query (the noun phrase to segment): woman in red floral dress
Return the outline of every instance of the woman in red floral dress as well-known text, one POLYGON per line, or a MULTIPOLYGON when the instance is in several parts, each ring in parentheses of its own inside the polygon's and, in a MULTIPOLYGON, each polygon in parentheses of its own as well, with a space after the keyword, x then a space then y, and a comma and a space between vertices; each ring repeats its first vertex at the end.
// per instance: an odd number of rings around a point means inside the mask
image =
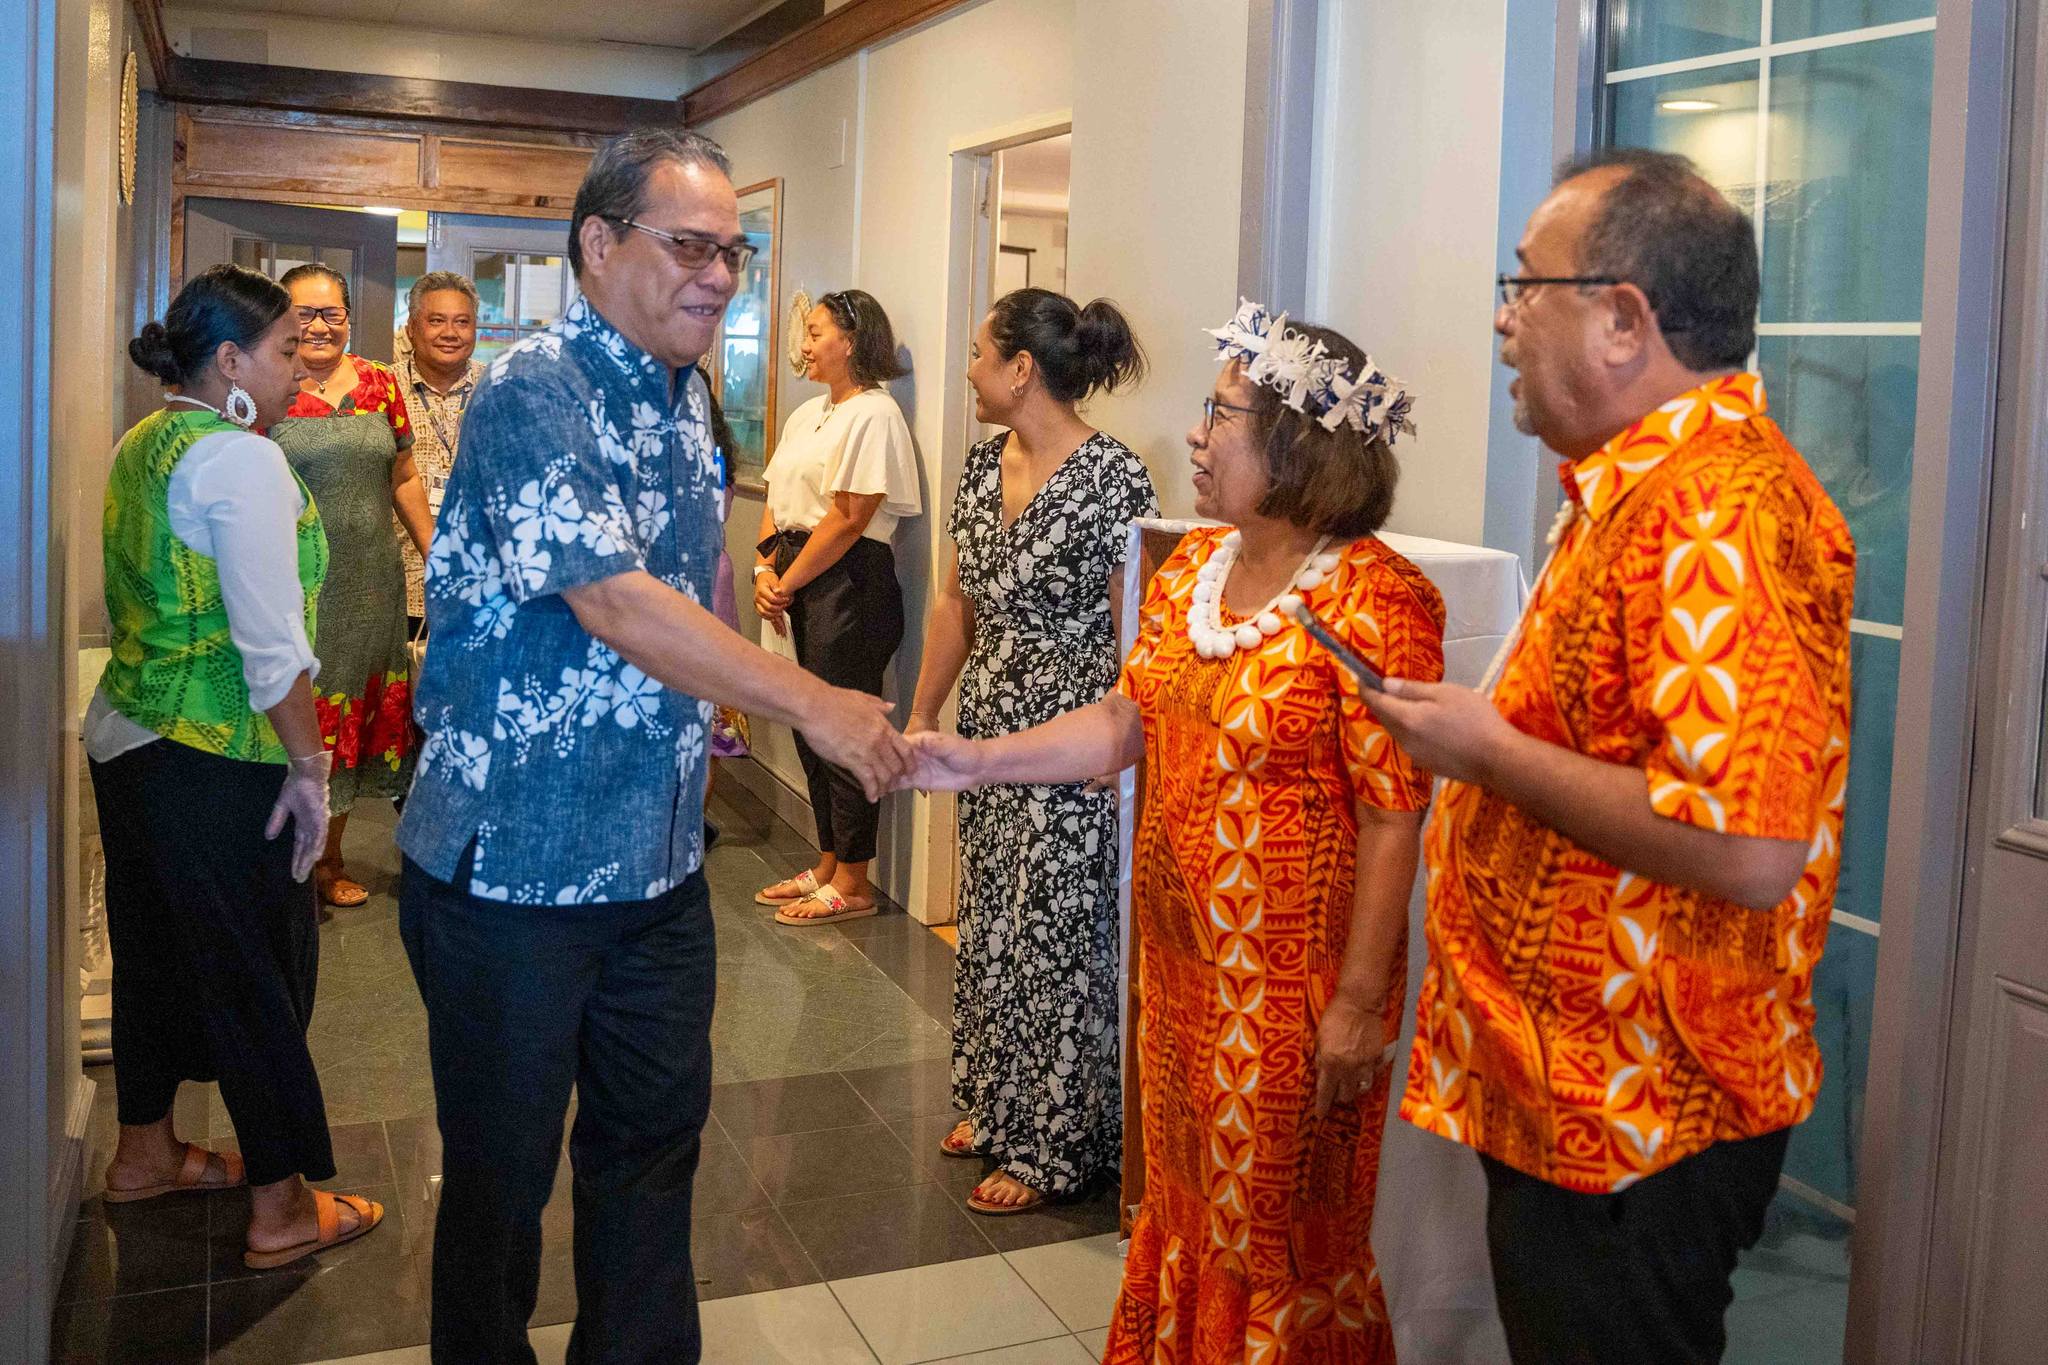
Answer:
POLYGON ((1054 782, 1145 761, 1145 805, 1135 841, 1133 905, 1138 928, 1144 1189, 1104 1361, 1174 1365, 1385 1365, 1395 1348, 1369 1240, 1392 1049, 1404 996, 1407 911, 1430 784, 1377 723, 1358 680, 1290 618, 1304 604, 1357 656, 1383 674, 1436 682, 1442 674, 1443 602, 1426 577, 1373 534, 1389 513, 1397 471, 1389 440, 1406 427, 1406 392, 1345 338, 1318 327, 1290 327, 1248 304, 1222 333, 1227 362, 1199 425, 1189 434, 1198 513, 1229 524, 1190 531, 1153 580, 1117 693, 1039 728, 983 743, 921 733, 916 786, 951 790, 991 782, 1054 782))
POLYGON ((350 907, 367 901, 368 891, 345 874, 341 849, 348 813, 359 798, 402 796, 409 786, 417 743, 412 718, 404 571, 392 514, 424 555, 433 529, 424 490, 410 453, 413 437, 404 400, 390 368, 347 352, 349 309, 346 280, 322 265, 304 265, 287 272, 280 281, 291 294, 301 328, 299 355, 310 375, 286 417, 269 431, 313 493, 330 543, 330 571, 319 600, 314 699, 324 737, 334 756, 330 790, 331 824, 325 854, 315 869, 320 893, 327 905, 350 907))

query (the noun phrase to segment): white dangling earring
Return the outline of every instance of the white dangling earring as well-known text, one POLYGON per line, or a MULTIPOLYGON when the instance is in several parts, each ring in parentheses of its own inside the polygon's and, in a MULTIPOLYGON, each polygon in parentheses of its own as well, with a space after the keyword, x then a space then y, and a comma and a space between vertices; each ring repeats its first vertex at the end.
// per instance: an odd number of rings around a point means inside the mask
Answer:
POLYGON ((238 385, 232 385, 223 404, 222 414, 226 419, 245 429, 252 428, 257 418, 257 407, 252 397, 238 385))

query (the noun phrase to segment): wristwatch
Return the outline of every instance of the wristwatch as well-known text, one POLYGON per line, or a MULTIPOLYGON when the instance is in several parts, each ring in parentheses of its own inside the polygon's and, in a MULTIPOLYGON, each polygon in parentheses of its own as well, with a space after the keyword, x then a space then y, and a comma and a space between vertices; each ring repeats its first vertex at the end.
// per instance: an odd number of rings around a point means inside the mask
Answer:
POLYGON ((756 564, 753 568, 753 577, 757 580, 762 574, 773 572, 773 566, 766 564, 756 564))

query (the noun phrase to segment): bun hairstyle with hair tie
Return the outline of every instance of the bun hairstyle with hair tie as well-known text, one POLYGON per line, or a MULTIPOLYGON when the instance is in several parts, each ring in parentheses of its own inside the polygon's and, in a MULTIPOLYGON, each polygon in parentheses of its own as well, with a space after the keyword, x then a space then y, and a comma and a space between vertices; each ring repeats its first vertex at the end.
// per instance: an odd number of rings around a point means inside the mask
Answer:
POLYGON ((178 293, 163 321, 148 322, 127 347, 131 362, 169 387, 184 387, 199 378, 212 366, 219 347, 225 341, 249 350, 291 307, 288 291, 262 274, 232 265, 216 265, 190 280, 178 293))
POLYGON ((897 344, 889 318, 877 300, 864 290, 848 289, 825 294, 818 301, 818 306, 825 308, 841 331, 847 334, 851 342, 849 365, 852 378, 865 387, 878 387, 909 372, 897 359, 897 344))
POLYGON ((306 262, 292 268, 279 277, 278 283, 288 291, 299 280, 324 277, 334 282, 342 296, 342 307, 353 310, 348 281, 345 275, 326 265, 318 262, 306 262))
POLYGON ((1064 295, 1040 288, 1025 288, 1003 295, 992 307, 989 318, 990 332, 1004 361, 1026 351, 1031 355, 1049 395, 1061 403, 1075 403, 1098 391, 1112 392, 1139 382, 1147 371, 1147 359, 1125 316, 1112 301, 1101 297, 1081 307, 1064 295))

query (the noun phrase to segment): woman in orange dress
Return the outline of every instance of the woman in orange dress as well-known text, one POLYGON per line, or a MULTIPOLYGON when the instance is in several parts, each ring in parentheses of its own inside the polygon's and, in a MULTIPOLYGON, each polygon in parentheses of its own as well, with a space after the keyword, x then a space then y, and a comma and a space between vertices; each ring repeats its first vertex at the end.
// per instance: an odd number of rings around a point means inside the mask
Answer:
POLYGON ((1398 469, 1389 442, 1408 427, 1406 392, 1348 340, 1323 328, 1290 325, 1249 304, 1220 332, 1226 364, 1189 441, 1198 514, 1227 524, 1190 532, 1150 584, 1138 639, 1115 694, 1033 730, 977 743, 930 731, 917 737, 916 786, 956 790, 992 782, 1059 782, 1147 761, 1133 876, 1142 1008, 1140 1043, 1145 1186, 1104 1361, 1191 1365, 1393 1361, 1393 1342, 1369 1240, 1392 1048, 1404 996, 1407 911, 1429 783, 1376 723, 1357 679, 1290 617, 1303 604, 1380 674, 1436 681, 1442 674, 1443 602, 1423 574, 1373 535, 1389 513, 1398 469))

